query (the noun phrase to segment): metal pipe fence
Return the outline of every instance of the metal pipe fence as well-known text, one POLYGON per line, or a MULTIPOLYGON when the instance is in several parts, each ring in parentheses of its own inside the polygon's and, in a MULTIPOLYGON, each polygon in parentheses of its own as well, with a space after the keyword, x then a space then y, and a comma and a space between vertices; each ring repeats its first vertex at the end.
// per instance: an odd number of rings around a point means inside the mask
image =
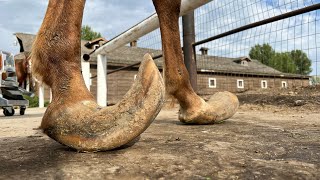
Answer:
MULTIPOLYGON (((274 89, 303 87, 320 83, 320 64, 319 60, 320 54, 320 10, 319 0, 224 0, 226 1, 212 1, 195 10, 195 40, 194 47, 197 66, 197 93, 201 95, 210 95, 217 91, 227 90, 232 92, 257 91, 274 89)), ((160 57, 155 60, 158 67, 162 71, 161 43, 160 30, 157 29, 138 38, 135 46, 126 45, 106 54, 108 71, 108 102, 113 103, 123 96, 133 82, 137 71, 139 62, 145 53, 149 53, 153 56, 160 57)), ((183 42, 182 23, 180 19, 181 42, 183 42)))

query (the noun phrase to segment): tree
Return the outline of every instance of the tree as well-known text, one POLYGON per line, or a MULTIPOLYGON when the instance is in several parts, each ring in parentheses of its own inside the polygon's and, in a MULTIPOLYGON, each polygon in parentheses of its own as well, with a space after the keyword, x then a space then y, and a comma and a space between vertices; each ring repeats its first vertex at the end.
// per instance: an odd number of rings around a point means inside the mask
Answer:
POLYGON ((93 31, 91 27, 87 25, 83 25, 85 26, 82 26, 81 35, 81 39, 90 41, 94 39, 96 39, 102 37, 102 35, 100 33, 93 31))
POLYGON ((312 71, 311 66, 311 61, 308 57, 306 53, 305 53, 301 50, 293 50, 290 52, 284 52, 280 53, 276 52, 275 51, 269 44, 264 44, 262 45, 258 44, 251 48, 251 49, 249 53, 250 58, 255 59, 266 65, 285 73, 292 73, 296 74, 307 75, 312 71))
POLYGON ((291 54, 287 52, 283 52, 281 53, 275 53, 273 57, 270 59, 270 63, 269 66, 272 67, 277 70, 286 73, 296 73, 296 66, 292 59, 290 55, 291 54))
POLYGON ((311 66, 311 61, 308 57, 307 54, 300 50, 293 50, 290 52, 290 56, 293 61, 294 62, 296 66, 296 70, 295 73, 298 74, 307 75, 312 71, 311 66))
POLYGON ((275 52, 273 48, 268 44, 264 44, 262 45, 258 44, 251 48, 249 55, 251 59, 255 59, 266 65, 270 65, 270 60, 275 54, 275 52))

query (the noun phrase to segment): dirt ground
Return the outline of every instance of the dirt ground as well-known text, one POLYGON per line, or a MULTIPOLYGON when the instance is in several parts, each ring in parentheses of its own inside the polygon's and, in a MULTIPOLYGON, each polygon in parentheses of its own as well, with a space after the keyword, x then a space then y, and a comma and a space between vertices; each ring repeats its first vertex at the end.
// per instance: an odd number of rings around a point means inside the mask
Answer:
POLYGON ((37 128, 40 124, 42 115, 45 109, 27 109, 25 116, 4 117, 0 114, 0 179, 206 179, 320 179, 320 130, 319 97, 317 93, 309 94, 308 98, 300 99, 305 96, 295 92, 281 92, 278 97, 268 93, 268 96, 261 91, 261 96, 246 92, 238 95, 242 105, 236 115, 223 123, 213 125, 193 126, 181 124, 177 119, 177 107, 163 109, 154 122, 142 135, 140 141, 130 147, 107 152, 91 153, 78 153, 50 139, 41 133, 37 128), (296 100, 303 100, 303 103, 295 104, 296 100))

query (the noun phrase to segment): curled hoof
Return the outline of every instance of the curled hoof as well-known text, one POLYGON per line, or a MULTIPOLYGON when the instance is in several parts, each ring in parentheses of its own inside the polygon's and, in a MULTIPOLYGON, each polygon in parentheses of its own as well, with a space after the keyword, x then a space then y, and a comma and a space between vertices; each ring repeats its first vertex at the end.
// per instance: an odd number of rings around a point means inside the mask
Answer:
POLYGON ((187 109, 184 109, 180 108, 179 113, 179 120, 184 123, 189 124, 211 124, 218 123, 231 117, 235 114, 239 106, 239 102, 237 96, 229 92, 225 91, 226 92, 219 92, 215 94, 210 98, 208 102, 205 102, 202 98, 198 97, 200 100, 199 106, 195 105, 191 108, 187 109))
POLYGON ((81 152, 94 151, 102 151, 114 149, 127 145, 131 145, 139 139, 139 135, 150 125, 160 111, 164 101, 164 83, 159 71, 153 61, 150 55, 146 54, 141 64, 137 78, 129 91, 120 102, 113 106, 101 108, 92 100, 84 101, 66 102, 69 104, 58 102, 52 102, 48 108, 43 118, 41 127, 46 134, 57 141, 81 152))

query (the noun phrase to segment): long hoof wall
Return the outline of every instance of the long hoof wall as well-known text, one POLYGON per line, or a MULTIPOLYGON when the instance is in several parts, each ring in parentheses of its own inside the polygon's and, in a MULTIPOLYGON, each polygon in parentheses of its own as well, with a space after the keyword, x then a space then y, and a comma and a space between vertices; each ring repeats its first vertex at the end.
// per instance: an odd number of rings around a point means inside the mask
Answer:
POLYGON ((239 102, 237 96, 232 93, 226 91, 224 92, 219 92, 215 94, 210 98, 208 102, 206 102, 202 99, 200 99, 201 103, 200 107, 193 107, 193 109, 184 109, 180 108, 179 115, 179 120, 184 123, 189 124, 213 124, 218 123, 227 119, 231 117, 236 113, 239 106, 239 102))
POLYGON ((146 54, 141 64, 137 78, 131 88, 120 102, 113 106, 103 108, 99 108, 94 101, 87 101, 75 102, 68 106, 64 105, 51 103, 42 121, 42 128, 50 137, 61 143, 81 152, 103 151, 115 149, 131 143, 135 142, 141 133, 143 133, 156 117, 160 111, 164 102, 164 96, 165 92, 163 80, 159 71, 153 61, 150 55, 146 54))

